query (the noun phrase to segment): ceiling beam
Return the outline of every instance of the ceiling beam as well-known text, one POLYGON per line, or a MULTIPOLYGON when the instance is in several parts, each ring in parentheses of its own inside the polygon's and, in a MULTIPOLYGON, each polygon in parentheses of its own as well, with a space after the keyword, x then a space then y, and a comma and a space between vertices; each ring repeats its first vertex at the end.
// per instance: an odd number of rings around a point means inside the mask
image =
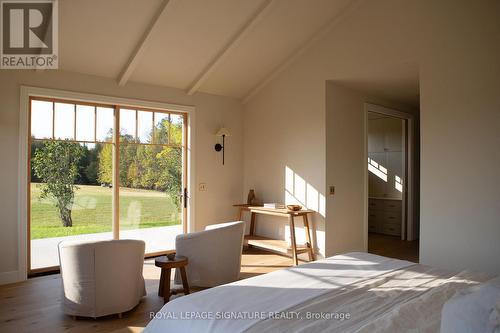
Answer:
POLYGON ((355 9, 363 0, 354 0, 347 5, 336 15, 323 26, 310 38, 293 52, 280 64, 271 71, 269 75, 268 75, 249 91, 242 99, 242 103, 245 104, 249 101, 256 95, 268 84, 293 63, 319 40, 320 40, 330 31, 343 19, 355 9))
POLYGON ((175 1, 168 0, 164 0, 159 7, 155 15, 150 22, 142 37, 136 46, 129 59, 127 63, 121 72, 119 76, 118 81, 119 86, 124 86, 128 81, 133 72, 137 66, 145 51, 147 47, 150 42, 153 32, 158 28, 158 24, 167 11, 168 5, 175 1))
POLYGON ((215 57, 208 65, 198 76, 195 80, 189 87, 187 90, 188 95, 194 94, 224 60, 241 42, 248 34, 265 16, 269 11, 274 0, 265 0, 257 9, 249 19, 244 23, 215 57))

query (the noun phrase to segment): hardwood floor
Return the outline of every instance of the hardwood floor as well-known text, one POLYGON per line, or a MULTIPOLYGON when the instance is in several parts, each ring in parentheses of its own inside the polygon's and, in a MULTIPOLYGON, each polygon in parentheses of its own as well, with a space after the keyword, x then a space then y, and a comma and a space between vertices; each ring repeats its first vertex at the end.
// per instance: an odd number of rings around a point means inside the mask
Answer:
POLYGON ((371 253, 393 258, 395 258, 419 263, 419 241, 404 241, 400 239, 400 237, 384 235, 381 234, 369 233, 368 242, 368 252, 371 253))
MULTIPOLYGON (((49 332, 54 333, 62 332, 77 333, 107 332, 120 333, 131 333, 140 332, 150 320, 150 313, 158 311, 163 305, 163 299, 157 295, 160 271, 154 264, 154 260, 146 260, 144 264, 144 275, 146 282, 147 295, 136 308, 129 312, 123 314, 123 318, 119 319, 115 316, 110 316, 97 319, 81 318, 75 320, 63 314, 60 308, 62 294, 60 274, 33 278, 23 282, 4 286, 0 286, 0 332, 37 333, 49 332)), ((244 252, 242 259, 241 278, 246 278, 291 266, 292 259, 267 252, 254 249, 249 249, 244 252)))

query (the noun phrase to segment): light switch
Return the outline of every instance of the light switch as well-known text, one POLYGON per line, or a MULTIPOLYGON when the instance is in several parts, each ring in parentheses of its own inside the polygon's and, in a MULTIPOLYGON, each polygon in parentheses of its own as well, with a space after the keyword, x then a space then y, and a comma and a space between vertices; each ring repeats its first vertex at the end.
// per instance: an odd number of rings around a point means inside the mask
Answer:
POLYGON ((335 186, 330 186, 329 189, 329 193, 330 195, 334 195, 335 193, 335 186))
POLYGON ((207 190, 207 186, 206 183, 199 183, 199 191, 205 191, 207 190))

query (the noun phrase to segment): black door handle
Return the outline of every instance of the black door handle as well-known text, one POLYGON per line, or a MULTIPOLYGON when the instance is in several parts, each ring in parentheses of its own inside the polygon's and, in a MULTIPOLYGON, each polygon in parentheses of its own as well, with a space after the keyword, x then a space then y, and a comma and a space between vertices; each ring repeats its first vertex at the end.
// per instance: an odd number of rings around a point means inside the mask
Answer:
POLYGON ((188 195, 187 188, 184 188, 183 198, 183 202, 184 208, 187 208, 188 195))

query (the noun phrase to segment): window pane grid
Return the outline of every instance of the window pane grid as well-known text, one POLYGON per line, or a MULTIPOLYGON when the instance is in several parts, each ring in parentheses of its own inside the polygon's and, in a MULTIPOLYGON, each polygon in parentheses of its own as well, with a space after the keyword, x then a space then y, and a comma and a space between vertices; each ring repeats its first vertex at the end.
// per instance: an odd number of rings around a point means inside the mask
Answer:
POLYGON ((94 141, 97 142, 97 107, 94 106, 94 141))
POLYGON ((65 103, 55 103, 54 108, 54 125, 53 123, 54 134, 53 138, 58 139, 64 139, 73 140, 75 139, 74 135, 75 117, 75 110, 74 105, 65 103))
POLYGON ((55 102, 52 102, 52 137, 50 138, 55 139, 55 102))
POLYGON ((96 141, 95 132, 95 125, 96 119, 95 107, 80 105, 75 104, 76 113, 75 130, 75 140, 92 141, 96 141))
POLYGON ((114 124, 112 112, 116 109, 120 109, 120 122, 123 118, 123 111, 130 113, 128 130, 133 133, 122 132, 120 127, 120 135, 124 133, 129 135, 133 139, 120 142, 124 144, 139 144, 170 147, 185 147, 184 135, 181 135, 181 142, 176 142, 175 135, 176 130, 184 131, 184 115, 170 112, 140 109, 128 109, 117 106, 87 103, 45 98, 31 98, 32 107, 31 114, 32 119, 31 134, 31 139, 35 141, 45 140, 64 141, 80 143, 108 143, 112 142, 113 129, 110 125, 114 124), (84 120, 80 115, 86 108, 88 116, 93 108, 93 119, 84 120), (151 119, 151 128, 149 136, 145 131, 148 120, 151 119), (42 123, 45 128, 45 133, 35 126, 42 123), (87 131, 86 136, 82 132, 87 131), (175 119, 181 120, 176 123, 175 119), (47 118, 52 120, 47 122, 47 118))
POLYGON ((77 138, 76 127, 76 107, 77 107, 75 103, 73 106, 74 119, 73 126, 73 137, 76 141, 77 138))
POLYGON ((110 107, 96 107, 96 139, 95 137, 96 142, 111 142, 113 137, 114 129, 114 117, 115 109, 110 107))

